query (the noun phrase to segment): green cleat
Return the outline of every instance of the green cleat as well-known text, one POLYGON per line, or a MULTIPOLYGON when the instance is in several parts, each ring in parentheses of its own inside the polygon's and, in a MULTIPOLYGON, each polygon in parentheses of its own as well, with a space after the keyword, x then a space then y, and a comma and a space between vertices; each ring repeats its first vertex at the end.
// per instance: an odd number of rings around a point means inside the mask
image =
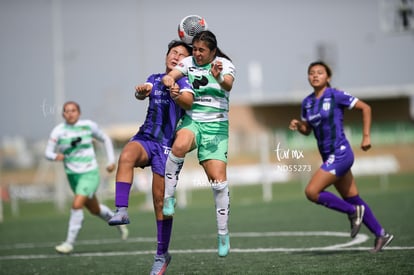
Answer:
POLYGON ((168 197, 164 199, 163 210, 162 208, 163 215, 168 216, 173 216, 175 212, 176 199, 173 197, 168 197))
POLYGON ((229 234, 221 235, 220 233, 218 236, 218 254, 220 257, 224 257, 228 255, 230 249, 230 245, 229 234))

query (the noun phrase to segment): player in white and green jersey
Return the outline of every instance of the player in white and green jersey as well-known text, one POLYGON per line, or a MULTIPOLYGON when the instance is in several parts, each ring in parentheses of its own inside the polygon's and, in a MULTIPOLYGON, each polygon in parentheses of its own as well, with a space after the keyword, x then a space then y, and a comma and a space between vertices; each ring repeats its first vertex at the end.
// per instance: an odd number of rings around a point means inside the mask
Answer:
MULTIPOLYGON (((53 161, 63 161, 67 177, 71 188, 75 195, 72 205, 66 241, 55 247, 56 251, 63 254, 67 254, 73 251, 73 245, 82 226, 83 216, 83 207, 87 208, 89 212, 107 221, 115 214, 108 207, 98 202, 95 194, 98 188, 100 181, 100 177, 93 142, 93 138, 104 143, 108 160, 108 164, 106 168, 108 172, 114 171, 115 167, 114 149, 110 138, 100 129, 96 123, 90 120, 79 120, 80 114, 80 107, 76 102, 71 101, 64 103, 63 112, 64 122, 56 126, 52 131, 49 138, 45 153, 46 158, 53 161)), ((127 239, 128 231, 124 225, 118 227, 123 239, 127 239)))
POLYGON ((179 174, 186 154, 197 147, 198 158, 205 171, 214 194, 218 233, 218 254, 222 257, 227 256, 230 248, 228 225, 228 219, 230 203, 228 184, 226 172, 227 166, 228 137, 229 127, 228 123, 229 97, 235 77, 235 68, 230 59, 217 46, 216 36, 210 31, 202 31, 194 36, 192 44, 193 48, 193 55, 184 59, 167 75, 163 79, 164 85, 171 88, 180 77, 187 76, 193 88, 194 98, 192 109, 186 112, 182 122, 177 128, 176 136, 166 164, 165 175, 165 189, 163 215, 174 215, 175 198, 174 196, 179 174))
POLYGON ((74 124, 62 123, 55 127, 51 133, 46 154, 49 160, 54 160, 59 153, 63 154, 65 157, 63 161, 66 174, 76 174, 89 172, 98 169, 98 165, 96 159, 94 147, 92 142, 94 138, 104 143, 107 154, 108 161, 108 165, 115 163, 114 160, 114 153, 111 141, 108 136, 101 131, 96 123, 90 120, 79 120, 74 124), (55 147, 59 151, 55 152, 55 147))
POLYGON ((186 114, 192 119, 199 122, 211 122, 228 121, 229 101, 230 92, 221 87, 216 78, 212 75, 211 70, 212 65, 216 62, 221 62, 223 70, 221 72, 222 75, 228 75, 234 78, 235 74, 234 67, 230 60, 222 57, 215 57, 213 63, 208 63, 203 66, 198 66, 194 57, 191 56, 186 58, 179 64, 175 68, 188 77, 189 81, 192 85, 194 93, 194 101, 191 110, 187 110, 186 114))

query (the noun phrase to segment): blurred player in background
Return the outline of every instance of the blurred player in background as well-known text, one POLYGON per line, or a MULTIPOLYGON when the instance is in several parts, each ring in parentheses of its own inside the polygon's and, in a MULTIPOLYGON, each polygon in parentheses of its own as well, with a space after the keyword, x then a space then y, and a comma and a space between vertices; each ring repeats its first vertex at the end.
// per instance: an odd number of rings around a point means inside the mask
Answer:
POLYGON ((222 258, 228 254, 230 247, 228 224, 228 219, 230 203, 229 192, 226 170, 227 169, 228 133, 229 129, 228 122, 229 98, 235 76, 235 68, 230 59, 218 47, 215 35, 210 31, 206 30, 195 35, 192 41, 193 51, 193 56, 184 59, 167 75, 163 79, 163 83, 168 87, 173 87, 182 76, 187 76, 194 90, 194 102, 191 110, 187 111, 182 123, 177 129, 176 138, 174 142, 166 164, 165 175, 165 194, 163 211, 164 215, 172 216, 175 212, 174 208, 176 203, 175 192, 179 174, 184 162, 185 155, 196 148, 198 149, 198 159, 206 174, 213 191, 215 203, 218 232, 218 253, 222 258))
POLYGON ((363 133, 361 148, 364 152, 371 148, 370 134, 371 120, 371 109, 368 104, 346 93, 330 87, 330 82, 332 74, 331 69, 323 62, 318 61, 310 64, 308 68, 308 80, 314 91, 302 101, 302 120, 293 119, 288 127, 292 130, 296 130, 305 135, 309 135, 313 130, 323 162, 321 166, 312 177, 305 190, 307 198, 311 201, 337 211, 348 214, 351 225, 351 238, 356 236, 363 222, 376 237, 374 247, 371 252, 379 252, 392 241, 393 235, 387 233, 379 223, 368 205, 360 198, 351 169, 354 161, 354 155, 351 147, 344 133, 343 124, 344 108, 362 110, 363 133), (342 199, 332 193, 324 190, 333 184, 342 199))
MULTIPOLYGON (((112 142, 108 136, 102 131, 96 123, 90 120, 80 120, 81 109, 77 102, 69 101, 63 105, 63 115, 65 122, 58 124, 52 131, 46 148, 45 155, 48 160, 57 161, 63 161, 65 171, 71 188, 74 194, 71 210, 66 241, 55 247, 57 253, 67 254, 73 251, 75 241, 81 228, 84 217, 83 208, 86 207, 90 213, 107 221, 115 214, 106 206, 99 203, 95 194, 100 183, 100 176, 93 143, 94 138, 99 141, 104 143, 108 160, 107 171, 112 172, 115 168, 115 160, 112 142)), ((117 226, 124 241, 128 236, 128 231, 125 225, 117 226)))
POLYGON ((152 190, 157 229, 157 250, 151 274, 164 274, 171 259, 168 249, 172 230, 173 217, 165 217, 162 213, 164 194, 164 173, 166 160, 174 139, 176 126, 184 113, 184 109, 190 109, 193 101, 193 91, 186 77, 181 78, 177 83, 168 89, 161 81, 162 77, 169 72, 184 58, 191 54, 191 47, 181 41, 173 40, 168 46, 165 62, 165 73, 158 73, 150 75, 145 83, 137 86, 135 94, 137 99, 143 100, 148 97, 149 103, 145 121, 138 131, 124 147, 120 156, 116 176, 116 189, 115 204, 117 208, 116 215, 109 221, 110 225, 129 224, 129 219, 127 211, 131 185, 133 181, 134 168, 151 166, 153 178, 152 183, 152 190))

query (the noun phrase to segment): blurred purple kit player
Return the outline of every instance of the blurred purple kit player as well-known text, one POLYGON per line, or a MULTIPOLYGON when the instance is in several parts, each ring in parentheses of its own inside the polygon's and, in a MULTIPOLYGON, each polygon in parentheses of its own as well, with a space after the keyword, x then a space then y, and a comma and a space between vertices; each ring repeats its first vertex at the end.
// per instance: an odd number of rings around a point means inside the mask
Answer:
MULTIPOLYGON (((352 109, 357 103, 359 99, 348 94, 327 86, 322 95, 318 97, 313 93, 307 96, 302 102, 302 108, 301 119, 309 124, 314 133, 323 163, 320 168, 323 170, 339 177, 344 177, 350 170, 354 161, 354 155, 351 147, 344 133, 343 125, 344 109, 352 109)), ((379 251, 392 240, 393 236, 385 232, 383 228, 377 220, 367 203, 362 200, 359 195, 344 198, 344 200, 340 199, 331 193, 323 190, 319 195, 317 203, 327 207, 344 213, 348 213, 351 217, 354 210, 354 205, 362 205, 364 209, 363 222, 367 227, 376 237, 375 247, 370 251, 375 252, 379 251)), ((353 238, 357 232, 354 232, 350 234, 353 238)))

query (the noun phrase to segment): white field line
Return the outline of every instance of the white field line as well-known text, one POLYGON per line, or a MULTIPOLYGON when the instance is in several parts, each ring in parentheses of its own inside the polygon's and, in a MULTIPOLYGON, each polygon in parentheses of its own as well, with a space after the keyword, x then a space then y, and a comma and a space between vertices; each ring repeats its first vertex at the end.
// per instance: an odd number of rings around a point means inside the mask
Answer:
MULTIPOLYGON (((261 253, 284 252, 303 252, 326 251, 367 251, 373 247, 351 247, 365 242, 370 238, 365 234, 360 233, 353 240, 343 243, 338 243, 333 245, 322 247, 296 248, 231 248, 231 253, 261 253)), ((321 231, 319 232, 255 232, 231 233, 231 238, 282 237, 328 236, 349 238, 349 233, 321 231)), ((143 250, 139 251, 123 251, 105 252, 83 253, 73 253, 69 255, 72 257, 99 257, 143 255, 151 255, 155 254, 155 250, 143 250)), ((8 255, 0 256, 0 260, 17 260, 38 259, 57 258, 63 256, 58 254, 32 254, 30 255, 8 255)), ((27 243, 25 244, 6 245, 0 246, 0 250, 32 248, 47 247, 53 247, 55 243, 32 244, 27 243)), ((179 250, 170 250, 170 254, 210 253, 217 253, 217 249, 183 249, 179 250)), ((112 239, 110 240, 88 240, 78 241, 75 245, 96 245, 112 243, 120 243, 119 239, 116 240, 112 239)), ((131 238, 126 242, 156 242, 156 238, 131 238)), ((392 246, 384 248, 384 250, 414 250, 414 247, 400 247, 392 246)), ((202 235, 204 236, 192 236, 193 238, 210 237, 214 236, 202 235)))

